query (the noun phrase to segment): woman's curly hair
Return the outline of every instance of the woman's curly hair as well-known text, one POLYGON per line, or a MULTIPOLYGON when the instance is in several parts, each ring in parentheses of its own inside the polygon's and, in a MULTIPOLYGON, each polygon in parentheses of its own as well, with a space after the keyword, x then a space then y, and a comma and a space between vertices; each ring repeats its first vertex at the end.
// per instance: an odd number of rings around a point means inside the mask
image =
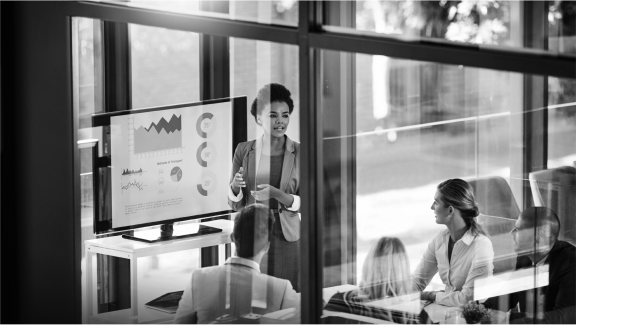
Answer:
POLYGON ((258 93, 251 106, 251 110, 250 111, 257 123, 257 116, 262 110, 265 106, 273 102, 281 102, 286 104, 289 108, 289 113, 293 113, 292 112, 294 108, 294 104, 291 96, 291 92, 284 86, 280 84, 276 83, 272 83, 266 85, 259 90, 258 93))

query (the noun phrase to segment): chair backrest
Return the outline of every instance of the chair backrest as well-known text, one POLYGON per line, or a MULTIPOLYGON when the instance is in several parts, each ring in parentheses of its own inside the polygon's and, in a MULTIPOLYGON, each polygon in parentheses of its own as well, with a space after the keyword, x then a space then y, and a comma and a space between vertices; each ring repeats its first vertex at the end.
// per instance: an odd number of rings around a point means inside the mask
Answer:
POLYGON ((511 232, 515 225, 515 219, 484 215, 479 215, 478 221, 489 235, 491 240, 494 252, 494 275, 505 272, 514 270, 516 263, 516 256, 513 239, 511 232))
POLYGON ((566 166, 557 168, 544 170, 530 173, 529 177, 535 206, 545 206, 555 211, 559 218, 561 226, 559 240, 563 240, 576 245, 576 170, 574 167, 566 166))
POLYGON ((516 202, 510 187, 506 180, 504 178, 497 176, 493 176, 491 177, 485 177, 467 181, 474 188, 476 203, 477 201, 481 213, 487 215, 501 217, 516 220, 521 211, 516 202))
POLYGON ((478 221, 490 236, 494 252, 494 274, 515 270, 516 258, 514 249, 512 236, 510 232, 514 227, 515 221, 520 214, 520 210, 509 185, 504 178, 497 176, 470 179, 468 183, 473 187, 476 201, 478 203, 481 214, 478 221))

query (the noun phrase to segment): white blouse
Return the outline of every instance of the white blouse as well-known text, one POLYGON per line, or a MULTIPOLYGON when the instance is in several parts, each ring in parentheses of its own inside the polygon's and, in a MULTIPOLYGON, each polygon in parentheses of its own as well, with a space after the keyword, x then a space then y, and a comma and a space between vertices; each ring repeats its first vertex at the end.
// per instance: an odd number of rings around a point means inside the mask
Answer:
POLYGON ((489 238, 483 235, 474 235, 470 230, 454 245, 450 263, 448 258, 449 232, 447 228, 439 233, 430 243, 419 264, 412 275, 415 290, 423 291, 437 271, 442 281, 445 285, 445 292, 437 292, 435 303, 447 306, 461 306, 472 300, 474 295, 474 283, 476 279, 490 277, 493 273, 493 262, 494 254, 492 244, 489 238))

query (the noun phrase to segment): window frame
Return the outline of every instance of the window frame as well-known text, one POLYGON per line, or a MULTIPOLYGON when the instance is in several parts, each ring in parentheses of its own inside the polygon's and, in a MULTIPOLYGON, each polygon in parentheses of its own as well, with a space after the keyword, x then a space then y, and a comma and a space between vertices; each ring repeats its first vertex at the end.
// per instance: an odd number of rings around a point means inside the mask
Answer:
MULTIPOLYGON (((406 59, 540 75, 546 80, 548 76, 576 79, 576 56, 550 53, 540 49, 500 48, 457 43, 431 39, 407 40, 395 35, 377 35, 335 27, 323 26, 328 3, 321 1, 301 1, 299 5, 299 18, 298 27, 280 26, 233 20, 217 17, 168 12, 164 10, 125 6, 113 3, 71 2, 61 4, 64 15, 69 19, 73 17, 85 17, 104 21, 143 25, 198 33, 212 37, 236 37, 298 46, 300 77, 300 102, 302 107, 300 119, 301 129, 308 131, 301 133, 301 142, 306 145, 301 148, 302 160, 301 177, 306 181, 301 184, 302 208, 301 250, 302 260, 301 276, 305 279, 302 285, 302 323, 319 323, 322 312, 324 213, 323 197, 324 187, 323 163, 322 112, 318 107, 317 80, 321 72, 320 50, 329 50, 385 56, 406 59)), ((546 165, 546 134, 541 139, 528 137, 525 131, 525 148, 523 154, 523 172, 527 173, 539 167, 532 160, 543 159, 546 165), (538 155, 536 148, 543 151, 543 158, 538 155)), ((544 108, 542 114, 532 118, 523 113, 525 130, 542 125, 546 132, 547 114, 544 108)), ((212 90, 214 96, 227 93, 228 89, 212 90)), ((74 161, 78 162, 79 152, 74 148, 74 161)), ((83 244, 77 239, 78 249, 83 244)), ((546 81, 541 88, 546 90, 546 81)), ((546 94, 543 100, 546 106, 546 94)))

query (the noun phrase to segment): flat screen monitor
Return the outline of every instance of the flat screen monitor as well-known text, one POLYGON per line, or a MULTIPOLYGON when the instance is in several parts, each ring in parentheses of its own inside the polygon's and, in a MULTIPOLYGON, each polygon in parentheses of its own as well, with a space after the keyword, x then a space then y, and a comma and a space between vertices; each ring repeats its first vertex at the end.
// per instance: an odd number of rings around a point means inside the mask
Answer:
POLYGON ((239 142, 246 141, 246 96, 184 104, 92 115, 93 127, 103 127, 104 150, 94 149, 94 233, 101 234, 217 216, 231 213, 227 198, 227 190, 231 169, 233 151, 239 142))

